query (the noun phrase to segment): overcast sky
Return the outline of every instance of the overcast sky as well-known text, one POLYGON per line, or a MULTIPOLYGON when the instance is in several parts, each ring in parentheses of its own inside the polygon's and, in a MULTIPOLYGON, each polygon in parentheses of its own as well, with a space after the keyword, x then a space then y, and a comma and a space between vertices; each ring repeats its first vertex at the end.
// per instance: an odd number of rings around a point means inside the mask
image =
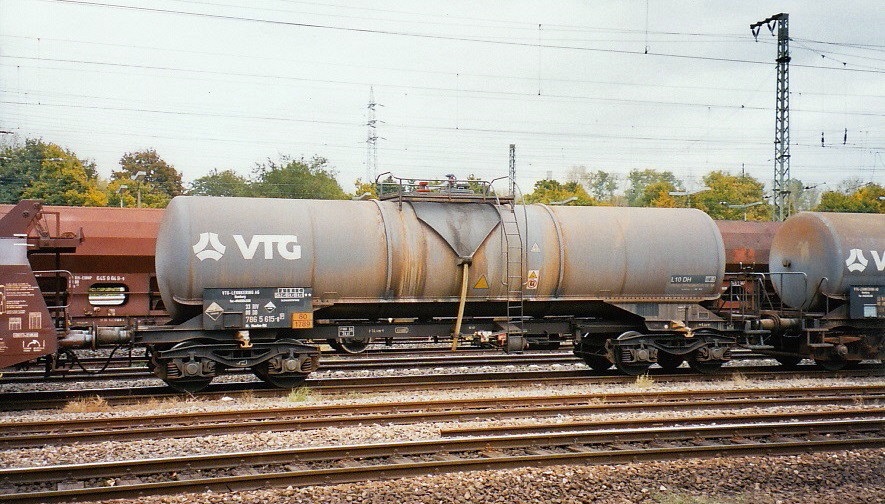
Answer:
POLYGON ((86 1, 0 0, 0 130, 14 132, 17 139, 42 137, 94 160, 106 178, 124 153, 153 147, 189 181, 219 168, 249 175, 256 162, 282 155, 329 158, 345 191, 353 191, 353 180, 367 177, 367 114, 371 87, 377 104, 377 171, 408 177, 442 178, 446 173, 490 179, 508 174, 509 144, 516 144, 517 175, 524 192, 530 192, 534 181, 549 176, 564 181, 571 167, 580 165, 625 175, 632 169, 670 170, 696 188, 704 174, 715 169, 750 174, 769 183, 773 173, 777 39, 764 28, 756 43, 748 25, 782 11, 790 14, 791 173, 808 184, 827 183, 829 188, 848 177, 884 184, 885 9, 881 1, 665 2, 657 0, 589 1, 317 1, 86 1))

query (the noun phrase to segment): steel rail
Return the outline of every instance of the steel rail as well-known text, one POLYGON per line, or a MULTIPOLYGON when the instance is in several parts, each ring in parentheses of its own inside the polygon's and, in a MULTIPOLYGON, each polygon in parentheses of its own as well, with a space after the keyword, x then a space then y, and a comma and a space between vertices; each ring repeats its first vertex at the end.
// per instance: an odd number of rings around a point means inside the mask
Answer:
POLYGON ((456 427, 440 429, 440 436, 445 437, 508 435, 550 432, 565 432, 604 428, 609 429, 623 428, 625 424, 636 426, 673 426, 729 422, 772 422, 787 419, 795 421, 820 421, 838 418, 885 418, 885 407, 855 408, 839 410, 833 410, 761 413, 737 414, 732 413, 683 417, 675 418, 671 416, 643 418, 624 420, 602 420, 544 423, 535 423, 516 425, 488 425, 481 427, 456 427))
POLYGON ((369 423, 400 424, 432 422, 555 416, 565 414, 592 414, 709 409, 735 409, 745 407, 748 402, 758 406, 828 405, 885 402, 885 386, 873 385, 864 387, 839 387, 796 390, 787 388, 760 390, 680 391, 543 397, 520 397, 489 399, 465 399, 449 401, 423 401, 394 404, 340 405, 217 412, 199 412, 192 415, 159 415, 74 421, 0 422, 0 449, 9 449, 62 444, 168 438, 180 438, 210 435, 316 429, 330 427, 343 427, 369 423))
MULTIPOLYGON (((636 377, 623 375, 613 369, 602 373, 587 370, 550 370, 546 371, 526 371, 380 376, 320 378, 308 378, 302 387, 326 394, 369 393, 490 387, 494 388, 545 385, 581 385, 628 384, 636 382, 636 377)), ((0 411, 60 408, 72 401, 100 397, 112 405, 131 404, 158 398, 193 397, 164 386, 118 388, 15 392, 0 393, 0 411)), ((746 378, 757 380, 774 379, 804 379, 884 376, 885 372, 881 366, 871 365, 858 369, 834 372, 822 370, 812 366, 796 371, 773 371, 777 366, 726 368, 714 375, 700 375, 689 369, 681 369, 673 372, 652 369, 649 375, 658 383, 680 383, 696 381, 729 380, 737 373, 746 378)), ((207 400, 218 399, 232 394, 247 393, 257 397, 278 397, 289 392, 257 381, 239 383, 213 384, 196 396, 207 400)))
POLYGON ((554 465, 577 463, 608 464, 654 460, 792 453, 885 447, 885 418, 874 419, 705 426, 665 427, 508 436, 485 436, 455 439, 339 446, 209 455, 0 470, 0 481, 22 485, 73 479, 79 481, 101 478, 136 479, 144 475, 160 475, 184 468, 193 471, 265 466, 275 472, 162 481, 147 483, 139 482, 61 490, 0 494, 1 502, 54 502, 119 498, 187 492, 249 490, 263 487, 300 486, 352 482, 456 471, 554 465), (317 463, 334 463, 334 467, 309 468, 317 463))
POLYGON ((818 397, 836 395, 849 396, 854 400, 862 399, 862 395, 885 395, 885 384, 869 384, 865 385, 822 386, 798 388, 792 387, 771 387, 694 390, 676 390, 513 396, 485 398, 461 398, 454 400, 439 399, 347 404, 310 405, 302 404, 285 407, 251 408, 247 410, 205 411, 194 412, 183 415, 179 413, 164 413, 134 417, 99 418, 79 420, 66 419, 60 422, 53 420, 31 421, 0 421, 0 437, 13 433, 40 432, 63 429, 69 432, 91 429, 126 429, 138 426, 173 425, 187 423, 241 421, 249 420, 258 421, 285 418, 298 418, 349 414, 362 415, 383 412, 414 412, 454 409, 453 405, 464 408, 477 409, 531 407, 546 405, 605 404, 659 401, 673 402, 706 399, 723 400, 727 399, 754 398, 818 397))

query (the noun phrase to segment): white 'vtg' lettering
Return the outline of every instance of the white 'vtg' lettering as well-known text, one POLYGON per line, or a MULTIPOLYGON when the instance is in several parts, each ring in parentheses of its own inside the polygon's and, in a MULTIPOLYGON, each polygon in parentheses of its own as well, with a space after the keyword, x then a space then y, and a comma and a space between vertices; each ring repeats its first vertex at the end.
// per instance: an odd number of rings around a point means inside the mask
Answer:
POLYGON ((870 250, 871 254, 873 258, 875 264, 878 271, 885 271, 885 251, 882 252, 881 255, 875 250, 870 250))
POLYGON ((251 260, 255 255, 259 247, 263 245, 263 259, 274 259, 274 249, 283 259, 292 260, 301 259, 301 248, 297 243, 297 236, 291 235, 253 235, 248 243, 242 235, 232 235, 244 259, 251 260))

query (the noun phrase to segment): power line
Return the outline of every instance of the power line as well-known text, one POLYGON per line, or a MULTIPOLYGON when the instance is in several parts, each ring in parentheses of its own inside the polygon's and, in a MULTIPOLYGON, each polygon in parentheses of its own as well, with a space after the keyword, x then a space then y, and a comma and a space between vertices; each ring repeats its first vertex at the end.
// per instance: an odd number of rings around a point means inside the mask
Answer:
MULTIPOLYGON (((742 59, 668 53, 649 51, 649 52, 620 49, 596 48, 591 47, 533 43, 472 37, 462 37, 401 31, 339 26, 324 24, 276 20, 253 17, 217 14, 106 3, 89 2, 81 0, 55 0, 56 2, 87 6, 186 16, 229 21, 241 21, 274 25, 370 34, 380 34, 424 39, 484 43, 509 46, 584 51, 629 55, 654 56, 695 60, 768 65, 768 62, 742 59)), ((809 65, 794 65, 798 67, 870 73, 885 73, 883 69, 872 70, 868 69, 838 68, 809 65)))
MULTIPOLYGON (((254 74, 147 65, 113 62, 106 62, 83 60, 72 60, 57 58, 43 58, 8 55, 0 55, 0 59, 5 58, 55 62, 142 69, 216 75, 228 75, 259 78, 269 78, 317 83, 335 84, 353 86, 366 86, 363 82, 305 78, 265 74, 254 74)), ((542 98, 546 99, 583 100, 604 102, 698 107, 741 110, 768 110, 768 107, 744 105, 729 105, 723 104, 617 98, 607 98, 595 96, 579 95, 567 95, 551 93, 545 93, 542 98)), ((523 92, 459 89, 441 87, 386 84, 385 87, 391 88, 443 92, 471 93, 481 95, 490 95, 515 99, 528 97, 539 98, 534 92, 523 92)), ((794 109, 798 111, 830 114, 866 116, 880 117, 885 114, 871 112, 853 111, 849 112, 806 109, 794 109)))

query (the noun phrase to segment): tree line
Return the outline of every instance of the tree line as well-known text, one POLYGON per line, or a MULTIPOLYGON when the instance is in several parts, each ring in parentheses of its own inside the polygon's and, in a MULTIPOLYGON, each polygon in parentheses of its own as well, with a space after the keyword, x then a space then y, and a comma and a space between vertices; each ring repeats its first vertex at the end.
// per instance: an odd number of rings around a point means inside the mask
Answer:
MULTIPOLYGON (((536 182, 532 192, 524 196, 527 202, 554 204, 599 205, 653 207, 688 207, 700 209, 715 219, 742 220, 771 220, 773 208, 763 182, 751 176, 730 174, 724 171, 713 171, 703 176, 701 189, 686 190, 686 184, 671 172, 651 169, 633 170, 628 173, 623 190, 615 174, 599 171, 591 171, 579 166, 569 170, 566 182, 543 180, 536 182)), ((885 213, 885 186, 854 179, 843 180, 835 189, 823 191, 817 186, 808 186, 798 179, 792 179, 787 186, 785 204, 789 206, 789 214, 805 210, 868 213, 885 213)))
MULTIPOLYGON (((14 203, 22 199, 39 199, 50 205, 152 207, 163 208, 175 196, 184 194, 197 195, 287 198, 342 199, 376 194, 373 185, 360 180, 354 181, 354 193, 344 191, 336 178, 336 173, 325 158, 315 157, 308 159, 285 156, 256 163, 248 178, 231 169, 221 170, 216 169, 184 186, 181 173, 152 149, 124 153, 108 181, 97 174, 95 163, 53 143, 37 139, 27 139, 24 143, 0 147, 0 203, 14 203)), ((714 171, 704 176, 702 189, 688 191, 684 182, 671 172, 651 169, 630 171, 623 186, 615 174, 580 166, 569 169, 565 182, 549 179, 536 181, 531 193, 522 196, 523 201, 530 203, 656 207, 693 207, 704 211, 716 219, 770 220, 772 211, 763 183, 751 176, 730 174, 724 171, 714 171)), ((885 213, 885 189, 881 185, 854 180, 843 181, 836 189, 823 191, 793 179, 787 189, 787 199, 791 212, 803 210, 885 213)))
POLYGON ((185 194, 219 196, 245 196, 287 198, 345 199, 350 197, 339 185, 326 159, 317 157, 307 160, 282 156, 279 161, 269 160, 256 164, 249 179, 231 170, 215 171, 184 186, 181 173, 172 165, 163 160, 153 148, 123 154, 119 162, 119 170, 113 171, 109 180, 101 179, 93 161, 79 158, 74 152, 54 144, 37 139, 28 139, 23 144, 3 147, 0 151, 0 203, 14 203, 22 199, 39 199, 50 205, 150 207, 164 208, 173 197, 185 194))

